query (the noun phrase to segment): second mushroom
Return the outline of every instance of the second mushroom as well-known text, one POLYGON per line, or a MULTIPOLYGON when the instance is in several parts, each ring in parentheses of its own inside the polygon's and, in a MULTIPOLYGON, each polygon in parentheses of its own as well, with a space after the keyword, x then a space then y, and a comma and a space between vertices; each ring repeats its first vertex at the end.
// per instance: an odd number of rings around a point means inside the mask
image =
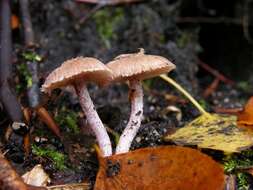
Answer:
POLYGON ((171 70, 175 69, 175 65, 165 58, 160 56, 152 55, 148 55, 144 54, 144 49, 140 49, 140 52, 131 54, 123 54, 118 56, 112 61, 107 64, 107 66, 112 72, 114 77, 114 81, 129 81, 129 95, 131 103, 131 112, 130 117, 128 123, 121 136, 118 144, 116 148, 116 154, 128 152, 130 148, 132 142, 138 131, 140 127, 143 113, 143 93, 141 81, 145 79, 151 78, 157 76, 161 74, 170 72, 171 70))
POLYGON ((72 59, 68 60, 62 64, 59 68, 55 69, 47 78, 45 82, 42 87, 42 91, 47 92, 52 90, 56 88, 63 87, 69 85, 73 85, 79 98, 80 103, 81 107, 85 114, 89 125, 95 134, 97 140, 100 148, 102 152, 103 156, 108 156, 112 155, 112 149, 110 139, 104 126, 98 115, 91 99, 88 91, 86 85, 87 82, 93 82, 97 83, 101 85, 108 83, 112 78, 112 74, 110 70, 102 63, 98 60, 94 58, 86 57, 79 57, 72 59))

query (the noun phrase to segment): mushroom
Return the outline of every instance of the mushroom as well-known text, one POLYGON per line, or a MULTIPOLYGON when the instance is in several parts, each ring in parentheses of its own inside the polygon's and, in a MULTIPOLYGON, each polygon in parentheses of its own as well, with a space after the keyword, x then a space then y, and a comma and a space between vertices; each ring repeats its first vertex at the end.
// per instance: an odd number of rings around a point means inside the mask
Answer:
POLYGON ((95 58, 87 57, 76 57, 78 58, 71 59, 64 62, 61 66, 56 69, 47 77, 45 82, 42 86, 42 91, 49 92, 56 88, 63 87, 69 85, 73 85, 79 98, 80 104, 82 109, 86 115, 88 123, 95 134, 97 140, 100 148, 102 152, 103 156, 110 156, 112 153, 112 149, 110 140, 105 127, 104 126, 97 113, 86 86, 86 82, 95 82, 100 85, 104 85, 109 82, 112 78, 112 74, 110 70, 101 62, 95 58))
POLYGON ((131 54, 123 54, 118 56, 112 61, 107 64, 107 67, 113 72, 114 81, 129 81, 129 96, 131 103, 131 112, 130 117, 128 123, 121 136, 118 144, 116 148, 116 154, 128 152, 130 148, 132 142, 138 131, 140 127, 143 113, 143 92, 141 82, 142 80, 154 77, 164 73, 167 73, 174 69, 175 69, 175 65, 165 58, 160 56, 152 55, 144 55, 144 49, 140 49, 140 52, 131 54))

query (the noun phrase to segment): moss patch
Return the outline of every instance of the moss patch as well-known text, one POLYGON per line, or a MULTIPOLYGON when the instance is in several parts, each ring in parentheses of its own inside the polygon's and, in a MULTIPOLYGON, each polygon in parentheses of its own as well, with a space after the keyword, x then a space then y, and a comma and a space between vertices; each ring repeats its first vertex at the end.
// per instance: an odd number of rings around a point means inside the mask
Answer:
POLYGON ((64 155, 64 154, 52 149, 39 147, 37 145, 33 144, 32 147, 32 153, 36 155, 36 156, 50 158, 48 159, 52 160, 55 168, 61 170, 66 169, 66 164, 65 166, 66 160, 66 155, 64 155))
POLYGON ((115 30, 120 23, 123 22, 124 17, 124 13, 122 8, 114 8, 113 10, 109 8, 106 8, 102 10, 96 12, 93 17, 95 21, 97 27, 97 31, 102 41, 108 49, 111 47, 111 42, 109 41, 117 39, 117 35, 115 32, 115 30))

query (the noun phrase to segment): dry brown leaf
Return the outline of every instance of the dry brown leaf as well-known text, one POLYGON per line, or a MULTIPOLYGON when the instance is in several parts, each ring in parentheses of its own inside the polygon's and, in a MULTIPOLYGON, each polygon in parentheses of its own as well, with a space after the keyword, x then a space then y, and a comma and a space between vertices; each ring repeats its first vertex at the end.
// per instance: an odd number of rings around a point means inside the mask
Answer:
POLYGON ((163 190, 167 189, 172 190, 185 190, 189 189, 200 190, 222 190, 224 187, 224 175, 222 167, 208 156, 197 150, 189 148, 172 146, 163 146, 155 148, 146 148, 133 151, 128 153, 115 155, 103 158, 99 157, 100 164, 100 168, 96 179, 95 190, 121 190, 125 189, 134 190, 163 190))
POLYGON ((37 186, 45 186, 50 182, 50 178, 49 177, 42 167, 43 166, 39 164, 37 165, 30 171, 24 174, 22 177, 25 183, 30 185, 37 186))
POLYGON ((253 97, 251 97, 246 104, 243 110, 243 111, 238 112, 237 117, 238 117, 237 120, 238 126, 244 126, 248 128, 253 128, 253 97))

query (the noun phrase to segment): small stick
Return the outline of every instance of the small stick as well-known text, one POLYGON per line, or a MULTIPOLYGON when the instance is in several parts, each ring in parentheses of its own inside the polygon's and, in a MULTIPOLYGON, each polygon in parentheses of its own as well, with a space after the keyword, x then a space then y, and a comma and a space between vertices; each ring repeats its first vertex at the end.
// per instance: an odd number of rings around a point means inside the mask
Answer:
POLYGON ((198 60, 197 64, 211 74, 221 81, 230 85, 234 85, 236 83, 230 79, 229 79, 222 74, 218 71, 211 67, 207 64, 200 60, 198 60))
MULTIPOLYGON (((44 123, 48 124, 47 125, 54 133, 56 136, 61 137, 59 128, 58 126, 45 108, 40 105, 41 100, 40 99, 39 79, 38 75, 39 69, 38 62, 36 61, 27 61, 27 65, 28 69, 32 76, 32 86, 29 88, 27 93, 29 101, 29 105, 30 107, 35 109, 37 113, 44 123)), ((34 50, 35 44, 35 39, 31 19, 29 8, 29 4, 28 0, 19 0, 22 19, 24 31, 24 38, 25 44, 27 48, 32 48, 32 50, 34 50)))
POLYGON ((8 0, 1 0, 1 8, 0 12, 1 26, 1 37, 0 42, 1 40, 0 59, 0 98, 5 109, 10 117, 12 121, 21 122, 23 118, 21 107, 20 103, 19 103, 15 93, 10 84, 11 84, 13 80, 11 69, 12 71, 12 47, 11 26, 11 18, 10 1, 8 0))
MULTIPOLYGON (((29 4, 28 0, 19 0, 21 16, 22 16, 22 21, 24 32, 24 37, 25 45, 28 49, 31 48, 34 52, 35 43, 34 34, 31 20, 29 8, 29 4)), ((28 89, 27 96, 28 94, 29 103, 30 107, 34 108, 38 106, 40 102, 39 91, 39 87, 38 82, 39 84, 38 71, 38 63, 35 61, 27 61, 27 65, 28 69, 32 76, 32 86, 28 89)))
POLYGON ((33 47, 35 45, 34 38, 34 34, 31 21, 30 13, 29 8, 29 4, 28 0, 19 0, 21 16, 22 16, 22 20, 23 24, 24 32, 25 45, 28 47, 33 47))
POLYGON ((237 115, 241 110, 242 112, 243 108, 225 108, 215 107, 213 108, 216 114, 217 113, 224 114, 237 115))
POLYGON ((41 106, 42 107, 38 107, 36 111, 39 117, 51 130, 52 132, 53 130, 54 134, 60 138, 61 138, 61 136, 60 131, 58 126, 55 122, 51 116, 45 108, 41 106))
POLYGON ((213 18, 207 17, 177 17, 176 20, 177 23, 183 23, 200 24, 229 24, 238 25, 242 25, 242 19, 237 19, 226 17, 213 18))
POLYGON ((86 15, 81 18, 80 17, 79 24, 83 24, 85 22, 94 14, 100 9, 104 7, 106 5, 102 4, 99 4, 97 5, 89 11, 86 15))
POLYGON ((25 156, 28 157, 29 155, 31 144, 30 140, 30 136, 29 133, 25 135, 23 141, 23 148, 25 152, 25 156))
POLYGON ((219 80, 220 81, 217 77, 205 90, 203 94, 204 98, 206 98, 210 96, 217 88, 219 84, 219 80))

